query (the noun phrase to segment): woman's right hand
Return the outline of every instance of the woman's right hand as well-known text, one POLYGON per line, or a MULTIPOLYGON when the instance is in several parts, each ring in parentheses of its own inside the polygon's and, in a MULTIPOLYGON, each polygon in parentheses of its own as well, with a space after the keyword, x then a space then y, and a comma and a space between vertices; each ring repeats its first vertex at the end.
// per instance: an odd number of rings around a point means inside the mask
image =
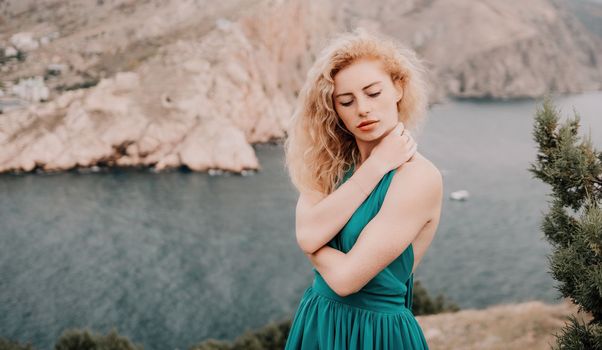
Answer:
POLYGON ((402 122, 399 122, 388 134, 383 137, 379 143, 375 146, 370 155, 369 158, 376 162, 381 169, 387 172, 398 167, 411 159, 414 155, 417 149, 417 145, 415 141, 411 136, 409 131, 406 130, 402 122))

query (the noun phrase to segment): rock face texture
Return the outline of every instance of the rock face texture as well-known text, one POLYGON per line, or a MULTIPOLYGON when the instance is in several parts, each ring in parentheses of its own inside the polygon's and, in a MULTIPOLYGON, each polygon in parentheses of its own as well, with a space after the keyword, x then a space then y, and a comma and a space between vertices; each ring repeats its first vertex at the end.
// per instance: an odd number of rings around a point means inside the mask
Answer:
POLYGON ((495 349, 516 350, 522 349, 537 350, 548 350, 556 341, 554 334, 559 334, 567 322, 569 316, 575 316, 581 324, 592 320, 592 315, 578 310, 578 306, 567 299, 563 299, 559 304, 546 304, 539 301, 530 301, 513 304, 503 304, 491 306, 485 309, 467 309, 452 313, 445 313, 416 317, 423 330, 430 349, 436 350, 443 349, 458 349, 491 350, 495 349))
POLYGON ((260 168, 251 144, 282 138, 305 74, 320 47, 332 34, 364 25, 394 37, 414 48, 425 60, 430 71, 431 101, 440 101, 448 97, 499 98, 537 97, 547 92, 570 93, 602 89, 602 39, 591 32, 565 7, 550 0, 519 1, 417 0, 375 2, 364 0, 354 0, 340 4, 334 1, 306 1, 230 0, 202 4, 197 1, 139 1, 125 0, 88 2, 50 0, 40 1, 13 0, 0 3, 0 13, 7 19, 0 24, 0 117, 0 171, 57 170, 98 165, 120 166, 143 165, 159 170, 185 165, 193 170, 223 169, 236 172, 260 168), (30 77, 37 77, 36 91, 21 88, 30 77))
MULTIPOLYGON (((180 38, 160 47, 132 72, 117 72, 114 76, 102 79, 95 87, 64 92, 53 100, 4 114, 0 120, 0 170, 18 170, 29 171, 40 168, 49 171, 99 164, 124 166, 147 165, 159 170, 183 165, 198 171, 216 168, 237 172, 260 167, 251 144, 283 137, 287 121, 292 112, 295 90, 302 84, 303 74, 310 62, 307 52, 316 50, 318 31, 308 29, 317 22, 328 23, 330 11, 320 15, 313 7, 300 1, 276 7, 266 6, 260 13, 241 17, 235 22, 222 18, 217 19, 214 28, 198 39, 180 38)), ((335 26, 323 25, 322 30, 333 33, 335 26)), ((179 9, 186 15, 188 9, 179 9)))
POLYGON ((404 6, 399 6, 392 0, 375 3, 367 0, 352 0, 349 6, 348 22, 367 22, 377 29, 393 36, 410 45, 430 64, 434 79, 433 94, 438 100, 447 96, 466 98, 495 98, 500 99, 538 97, 548 92, 572 93, 602 89, 602 44, 599 37, 585 29, 584 25, 560 4, 545 0, 524 2, 474 1, 466 0, 452 1, 420 0, 406 1, 404 6), (357 11, 361 8, 368 11, 357 11))

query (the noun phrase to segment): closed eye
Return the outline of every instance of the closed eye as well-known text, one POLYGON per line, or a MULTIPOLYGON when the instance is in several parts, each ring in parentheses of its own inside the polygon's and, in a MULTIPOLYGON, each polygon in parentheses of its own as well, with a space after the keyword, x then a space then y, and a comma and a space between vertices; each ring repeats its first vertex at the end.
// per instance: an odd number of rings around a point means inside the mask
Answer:
MULTIPOLYGON (((374 98, 380 95, 381 91, 371 94, 369 94, 367 95, 374 98)), ((353 101, 352 99, 352 101, 345 103, 340 103, 341 105, 346 107, 351 105, 353 101)))

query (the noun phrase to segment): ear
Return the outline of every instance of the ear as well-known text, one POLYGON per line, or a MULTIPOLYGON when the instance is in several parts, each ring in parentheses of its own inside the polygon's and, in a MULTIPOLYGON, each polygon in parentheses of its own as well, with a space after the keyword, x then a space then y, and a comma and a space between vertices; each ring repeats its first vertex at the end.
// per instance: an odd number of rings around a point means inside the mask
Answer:
POLYGON ((396 102, 398 102, 403 98, 404 92, 401 79, 398 79, 393 82, 396 92, 396 102))

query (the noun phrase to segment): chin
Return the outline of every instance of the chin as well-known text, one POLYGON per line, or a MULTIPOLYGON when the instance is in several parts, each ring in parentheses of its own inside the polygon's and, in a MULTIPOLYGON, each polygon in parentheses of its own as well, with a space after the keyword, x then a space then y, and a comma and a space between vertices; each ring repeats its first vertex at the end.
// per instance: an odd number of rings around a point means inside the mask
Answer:
POLYGON ((384 132, 379 130, 375 130, 375 131, 371 133, 367 133, 355 134, 356 140, 360 140, 365 142, 369 142, 379 140, 384 134, 384 132))

